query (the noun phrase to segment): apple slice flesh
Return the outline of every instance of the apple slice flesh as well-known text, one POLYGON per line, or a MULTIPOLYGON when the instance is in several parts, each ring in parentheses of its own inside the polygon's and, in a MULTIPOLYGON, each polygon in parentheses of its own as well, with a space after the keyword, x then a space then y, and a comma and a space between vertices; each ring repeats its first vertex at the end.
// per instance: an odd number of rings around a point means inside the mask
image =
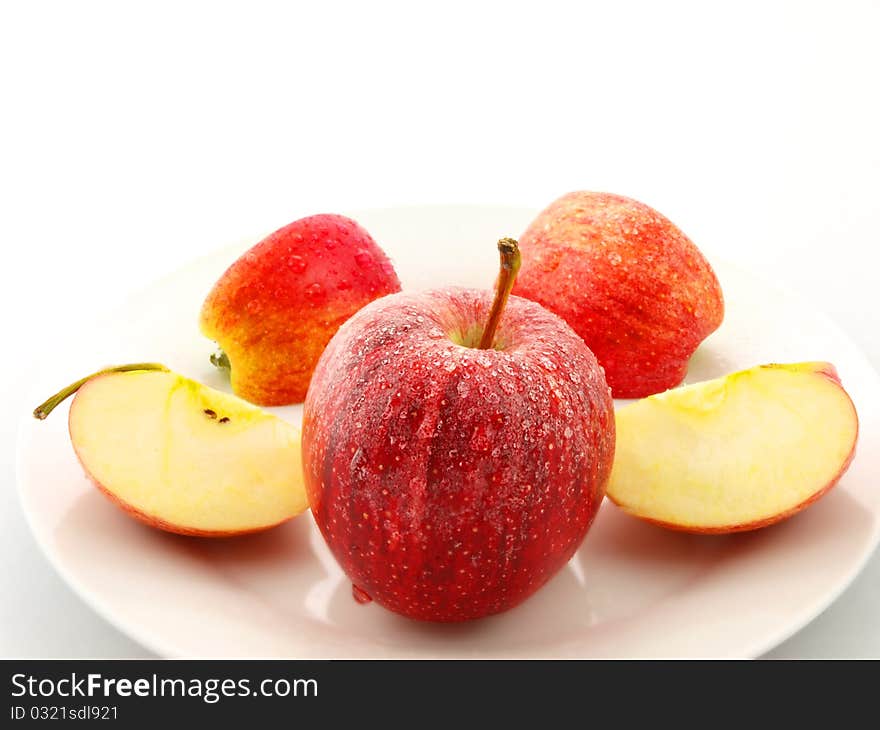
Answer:
POLYGON ((299 430, 293 426, 233 396, 196 383, 174 372, 137 371, 102 374, 82 384, 70 408, 69 431, 75 452, 90 479, 128 513, 154 527, 181 534, 219 536, 254 532, 272 527, 304 511, 308 505, 302 477, 299 430))
POLYGON ((722 533, 756 529, 785 519, 817 500, 838 481, 853 459, 858 432, 858 416, 850 397, 843 388, 834 367, 826 362, 760 366, 713 380, 660 393, 620 409, 616 414, 617 436, 616 456, 607 493, 610 499, 632 515, 681 531, 722 533))

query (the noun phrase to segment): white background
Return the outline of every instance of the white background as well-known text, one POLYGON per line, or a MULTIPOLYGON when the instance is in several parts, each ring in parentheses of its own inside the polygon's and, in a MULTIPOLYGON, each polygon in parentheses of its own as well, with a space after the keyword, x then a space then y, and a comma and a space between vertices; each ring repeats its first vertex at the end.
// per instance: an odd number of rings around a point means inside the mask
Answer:
MULTIPOLYGON (((146 653, 95 616, 55 575, 27 532, 15 495, 14 445, 17 422, 33 405, 21 397, 40 361, 65 357, 55 342, 76 333, 79 322, 194 257, 237 239, 270 231, 304 214, 412 202, 501 202, 541 207, 568 189, 608 190, 641 199, 665 213, 709 254, 718 252, 815 298, 880 367, 880 315, 876 312, 880 205, 880 2, 605 3, 571 2, 303 3, 96 3, 0 2, 0 307, 3 313, 2 468, 0 475, 0 656, 141 656, 146 653)), ((824 615, 774 652, 774 656, 880 656, 880 559, 876 555, 860 578, 824 615)))

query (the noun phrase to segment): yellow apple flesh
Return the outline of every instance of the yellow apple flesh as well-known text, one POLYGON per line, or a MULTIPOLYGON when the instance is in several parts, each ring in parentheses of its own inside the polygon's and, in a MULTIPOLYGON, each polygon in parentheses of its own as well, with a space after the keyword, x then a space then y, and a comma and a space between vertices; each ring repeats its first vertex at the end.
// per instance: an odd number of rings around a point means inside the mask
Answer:
POLYGON ((302 478, 299 431, 295 427, 231 395, 206 387, 171 371, 137 370, 100 374, 80 386, 69 412, 69 431, 74 450, 90 479, 125 511, 149 525, 180 534, 208 536, 224 536, 264 530, 285 521, 304 511, 308 506, 302 478))
POLYGON ((783 520, 816 501, 836 484, 853 459, 858 432, 857 413, 832 364, 818 362, 755 367, 715 380, 666 391, 622 408, 616 414, 617 435, 616 456, 607 493, 610 499, 632 515, 674 529, 702 533, 723 533, 755 529, 783 520))

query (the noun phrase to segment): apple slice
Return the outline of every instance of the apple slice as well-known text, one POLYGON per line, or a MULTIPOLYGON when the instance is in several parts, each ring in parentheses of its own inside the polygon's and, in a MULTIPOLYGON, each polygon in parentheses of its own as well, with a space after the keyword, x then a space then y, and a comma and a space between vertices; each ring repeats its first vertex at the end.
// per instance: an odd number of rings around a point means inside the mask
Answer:
POLYGON ((821 362, 760 366, 713 380, 663 392, 622 408, 616 414, 617 436, 616 455, 607 495, 629 514, 673 529, 701 533, 724 533, 755 529, 781 521, 816 501, 838 481, 853 459, 858 432, 858 415, 832 364, 821 362))
POLYGON ((77 391, 69 412, 69 433, 75 452, 90 479, 124 511, 153 527, 180 534, 206 536, 224 536, 254 532, 273 527, 304 511, 308 505, 302 477, 299 432, 295 427, 234 396, 212 389, 152 363, 108 369, 73 384, 38 408, 33 415, 43 419, 64 398, 77 391))

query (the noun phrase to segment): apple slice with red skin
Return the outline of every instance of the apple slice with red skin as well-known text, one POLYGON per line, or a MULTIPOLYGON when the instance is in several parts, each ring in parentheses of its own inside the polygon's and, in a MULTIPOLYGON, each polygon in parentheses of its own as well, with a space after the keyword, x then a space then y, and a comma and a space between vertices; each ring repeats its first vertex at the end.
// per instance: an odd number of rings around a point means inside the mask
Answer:
POLYGON ((617 451, 607 496, 631 515, 674 529, 698 533, 725 533, 752 530, 782 521, 814 503, 837 483, 853 459, 858 435, 858 416, 853 403, 843 386, 833 365, 821 362, 761 366, 658 394, 617 410, 617 451))
POLYGON ((277 525, 304 511, 308 506, 302 479, 299 432, 295 427, 234 396, 206 387, 156 364, 146 363, 107 369, 69 386, 35 410, 35 417, 43 419, 65 398, 76 391, 68 419, 70 439, 77 457, 90 480, 121 509, 147 525, 178 534, 217 537, 257 532, 277 525))
POLYGON ((415 619, 451 622, 477 618, 509 609, 533 594, 563 567, 580 545, 601 505, 614 453, 614 417, 609 388, 592 352, 564 321, 534 302, 508 295, 519 263, 515 240, 501 240, 502 270, 494 300, 490 291, 454 288, 392 295, 367 305, 337 331, 318 363, 305 404, 303 424, 303 463, 311 511, 332 553, 352 581, 359 602, 370 597, 388 609, 415 619))

